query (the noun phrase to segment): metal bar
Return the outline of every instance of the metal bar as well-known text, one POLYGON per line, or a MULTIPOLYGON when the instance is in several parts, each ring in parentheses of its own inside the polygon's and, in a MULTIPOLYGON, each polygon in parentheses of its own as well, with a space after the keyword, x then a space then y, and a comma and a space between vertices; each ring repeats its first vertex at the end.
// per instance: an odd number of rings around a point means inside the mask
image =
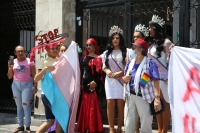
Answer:
POLYGON ((10 13, 0 14, 0 18, 6 17, 10 17, 17 16, 26 15, 35 14, 35 9, 32 10, 22 11, 10 13))
POLYGON ((179 34, 180 46, 187 47, 191 46, 190 45, 190 40, 189 42, 190 34, 190 1, 186 0, 180 0, 180 12, 179 16, 180 14, 179 19, 179 34))
POLYGON ((84 9, 85 7, 85 9, 90 8, 103 7, 117 5, 122 4, 125 2, 123 1, 117 1, 113 2, 109 2, 96 4, 89 5, 85 5, 84 9))

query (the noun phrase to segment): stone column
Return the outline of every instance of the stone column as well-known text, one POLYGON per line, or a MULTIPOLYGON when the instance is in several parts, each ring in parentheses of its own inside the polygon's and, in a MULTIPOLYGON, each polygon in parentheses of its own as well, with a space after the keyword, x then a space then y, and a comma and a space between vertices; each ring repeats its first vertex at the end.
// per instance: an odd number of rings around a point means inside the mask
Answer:
MULTIPOLYGON (((60 34, 63 33, 67 33, 69 34, 69 38, 66 40, 65 44, 70 45, 71 40, 75 40, 75 30, 76 32, 75 23, 75 0, 55 0, 57 1, 49 0, 36 0, 36 27, 35 32, 36 36, 39 32, 41 33, 45 33, 54 29, 58 28, 60 34)), ((39 92, 36 94, 39 98, 39 106, 38 108, 34 108, 34 117, 40 119, 46 118, 45 117, 44 108, 41 99, 41 92, 39 92)), ((45 52, 41 54, 36 54, 36 59, 35 57, 36 63, 36 71, 40 66, 40 64, 44 61, 42 60, 46 57, 46 53, 45 52)), ((40 81, 38 84, 38 88, 41 88, 40 81)), ((38 45, 37 43, 34 45, 38 45)))

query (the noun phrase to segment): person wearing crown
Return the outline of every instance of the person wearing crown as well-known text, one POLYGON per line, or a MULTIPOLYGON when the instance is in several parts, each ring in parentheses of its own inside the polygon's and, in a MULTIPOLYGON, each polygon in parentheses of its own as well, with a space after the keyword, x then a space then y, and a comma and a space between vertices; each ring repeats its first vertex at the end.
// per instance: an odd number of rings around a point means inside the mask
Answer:
MULTIPOLYGON (((133 37, 133 42, 137 40, 139 38, 145 40, 147 39, 145 38, 149 36, 149 34, 148 27, 147 29, 144 25, 140 24, 138 26, 137 24, 134 30, 133 37)), ((133 48, 127 48, 127 56, 126 60, 127 62, 136 57, 136 56, 133 51, 133 48)))
POLYGON ((99 133, 103 131, 103 126, 101 112, 97 94, 96 92, 100 89, 102 70, 102 63, 101 58, 96 58, 98 57, 100 53, 99 52, 97 43, 93 38, 89 38, 86 42, 86 50, 85 55, 80 65, 81 65, 81 71, 82 79, 81 83, 82 87, 82 98, 79 116, 78 117, 77 131, 81 133, 85 133, 89 131, 91 133, 99 133))
POLYGON ((122 131, 121 127, 122 128, 124 116, 124 109, 123 90, 123 82, 121 78, 122 78, 124 72, 124 68, 126 63, 125 59, 126 57, 126 49, 123 36, 122 37, 123 31, 117 26, 113 26, 110 31, 109 33, 108 48, 100 57, 102 58, 103 64, 103 70, 106 74, 105 83, 105 87, 107 103, 107 111, 108 121, 110 129, 109 133, 114 133, 115 131, 114 127, 115 111, 115 103, 117 103, 118 111, 118 124, 117 133, 121 133, 122 131))
MULTIPOLYGON (((145 25, 139 24, 138 26, 137 24, 134 30, 133 37, 133 42, 134 42, 139 38, 143 40, 147 40, 146 39, 147 36, 148 38, 149 34, 148 28, 145 27, 145 25)), ((127 47, 127 63, 131 60, 135 58, 136 57, 136 53, 135 55, 133 48, 134 45, 132 45, 132 48, 128 49, 127 47)), ((140 125, 139 120, 138 121, 136 124, 136 129, 135 133, 139 133, 139 129, 140 125)))
POLYGON ((163 99, 164 99, 165 105, 165 111, 157 115, 156 116, 157 121, 158 125, 158 133, 167 133, 169 124, 170 122, 170 110, 168 92, 168 67, 170 51, 170 46, 174 45, 172 43, 167 37, 164 31, 164 28, 165 22, 163 19, 156 15, 153 15, 152 19, 149 23, 150 44, 149 51, 148 49, 148 54, 149 58, 153 59, 156 63, 158 67, 160 78, 160 82, 161 92, 158 96, 163 99))
POLYGON ((140 118, 141 124, 140 132, 143 133, 152 133, 152 124, 153 116, 151 115, 152 111, 150 107, 150 103, 152 104, 155 111, 156 112, 157 112, 161 111, 162 107, 160 101, 160 97, 158 97, 160 91, 159 82, 159 75, 157 66, 154 60, 148 58, 147 55, 148 47, 148 43, 142 39, 138 38, 133 44, 134 53, 137 54, 135 58, 128 62, 125 69, 125 76, 122 78, 125 84, 124 89, 125 105, 124 118, 124 122, 125 132, 128 133, 132 133, 137 129, 136 124, 137 123, 139 118, 140 118))

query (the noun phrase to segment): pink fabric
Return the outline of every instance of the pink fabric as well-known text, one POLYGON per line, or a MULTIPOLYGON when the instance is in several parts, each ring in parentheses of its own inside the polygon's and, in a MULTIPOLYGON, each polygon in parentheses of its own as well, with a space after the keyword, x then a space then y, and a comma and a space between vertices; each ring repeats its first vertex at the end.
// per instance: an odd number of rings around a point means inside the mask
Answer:
POLYGON ((31 67, 35 65, 34 62, 30 62, 30 60, 31 59, 27 58, 23 61, 17 61, 17 59, 14 59, 14 63, 13 70, 14 74, 13 79, 17 81, 24 82, 30 81, 31 77, 31 67))
MULTIPOLYGON (((77 69, 71 66, 75 64, 70 64, 67 59, 63 56, 62 55, 59 59, 59 63, 55 65, 55 70, 51 72, 53 77, 64 97, 67 103, 70 108, 70 117, 68 125, 68 129, 67 129, 69 133, 74 133, 76 118, 77 111, 79 98, 80 88, 80 72, 78 71, 74 71, 77 69), (58 69, 60 68, 66 68, 64 69, 58 69), (62 75, 64 76, 61 76, 62 75)), ((79 63, 74 63, 77 64, 79 63)))
POLYGON ((74 86, 73 88, 75 81, 75 74, 72 67, 71 66, 67 60, 62 56, 59 59, 60 63, 58 64, 56 64, 55 69, 56 70, 52 71, 52 76, 53 76, 55 81, 57 84, 57 85, 60 89, 60 90, 68 104, 69 108, 70 107, 74 96, 74 86), (69 80, 66 80, 66 77, 72 77, 67 79, 69 80), (66 68, 64 69, 58 69, 60 68, 66 68), (65 75, 63 76, 61 76, 61 75, 65 75), (58 75, 59 75, 60 75, 59 77, 58 75), (66 91, 67 90, 69 91, 66 91))

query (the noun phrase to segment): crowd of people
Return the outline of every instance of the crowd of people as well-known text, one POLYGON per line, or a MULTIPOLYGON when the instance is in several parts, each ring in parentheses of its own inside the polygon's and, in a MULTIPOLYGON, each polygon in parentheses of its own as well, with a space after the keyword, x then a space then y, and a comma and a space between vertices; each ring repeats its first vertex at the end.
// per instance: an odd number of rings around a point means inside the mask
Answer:
MULTIPOLYGON (((100 54, 96 40, 92 38, 88 39, 85 44, 85 53, 80 61, 81 77, 81 92, 82 96, 76 129, 80 133, 90 132, 91 133, 98 133, 103 132, 103 125, 101 112, 97 93, 102 83, 104 85, 107 103, 107 115, 109 126, 109 133, 123 133, 122 127, 124 126, 124 131, 127 133, 152 133, 152 125, 153 115, 156 115, 156 119, 158 124, 158 133, 167 133, 169 122, 170 124, 170 110, 168 92, 168 87, 167 83, 168 79, 168 69, 170 54, 170 49, 173 44, 167 37, 164 31, 165 20, 155 15, 154 14, 147 28, 141 24, 137 25, 134 30, 132 48, 127 48, 124 41, 122 29, 117 26, 113 26, 109 32, 108 46, 107 50, 100 54), (117 124, 117 129, 115 129, 115 106, 117 106, 117 115, 118 119, 117 124), (102 72, 106 74, 104 78, 102 72)), ((25 58, 25 49, 21 46, 17 46, 15 49, 15 54, 17 57, 14 61, 14 65, 8 60, 8 77, 9 79, 13 78, 12 88, 13 94, 17 107, 17 111, 19 127, 12 132, 15 133, 25 130, 23 121, 24 115, 26 119, 26 123, 25 125, 27 133, 31 133, 30 126, 31 120, 30 99, 31 95, 37 92, 37 82, 41 80, 47 71, 52 71, 55 69, 52 65, 63 52, 67 50, 67 46, 63 45, 56 45, 49 47, 48 44, 45 48, 47 52, 48 56, 43 62, 38 72, 36 73, 34 62, 30 62, 29 58, 25 58), (34 78, 34 82, 30 76, 30 75, 34 78)), ((46 120, 39 128, 36 133, 52 132, 61 133, 63 132, 59 123, 52 112, 50 102, 43 92, 41 97, 44 105, 46 120)))

